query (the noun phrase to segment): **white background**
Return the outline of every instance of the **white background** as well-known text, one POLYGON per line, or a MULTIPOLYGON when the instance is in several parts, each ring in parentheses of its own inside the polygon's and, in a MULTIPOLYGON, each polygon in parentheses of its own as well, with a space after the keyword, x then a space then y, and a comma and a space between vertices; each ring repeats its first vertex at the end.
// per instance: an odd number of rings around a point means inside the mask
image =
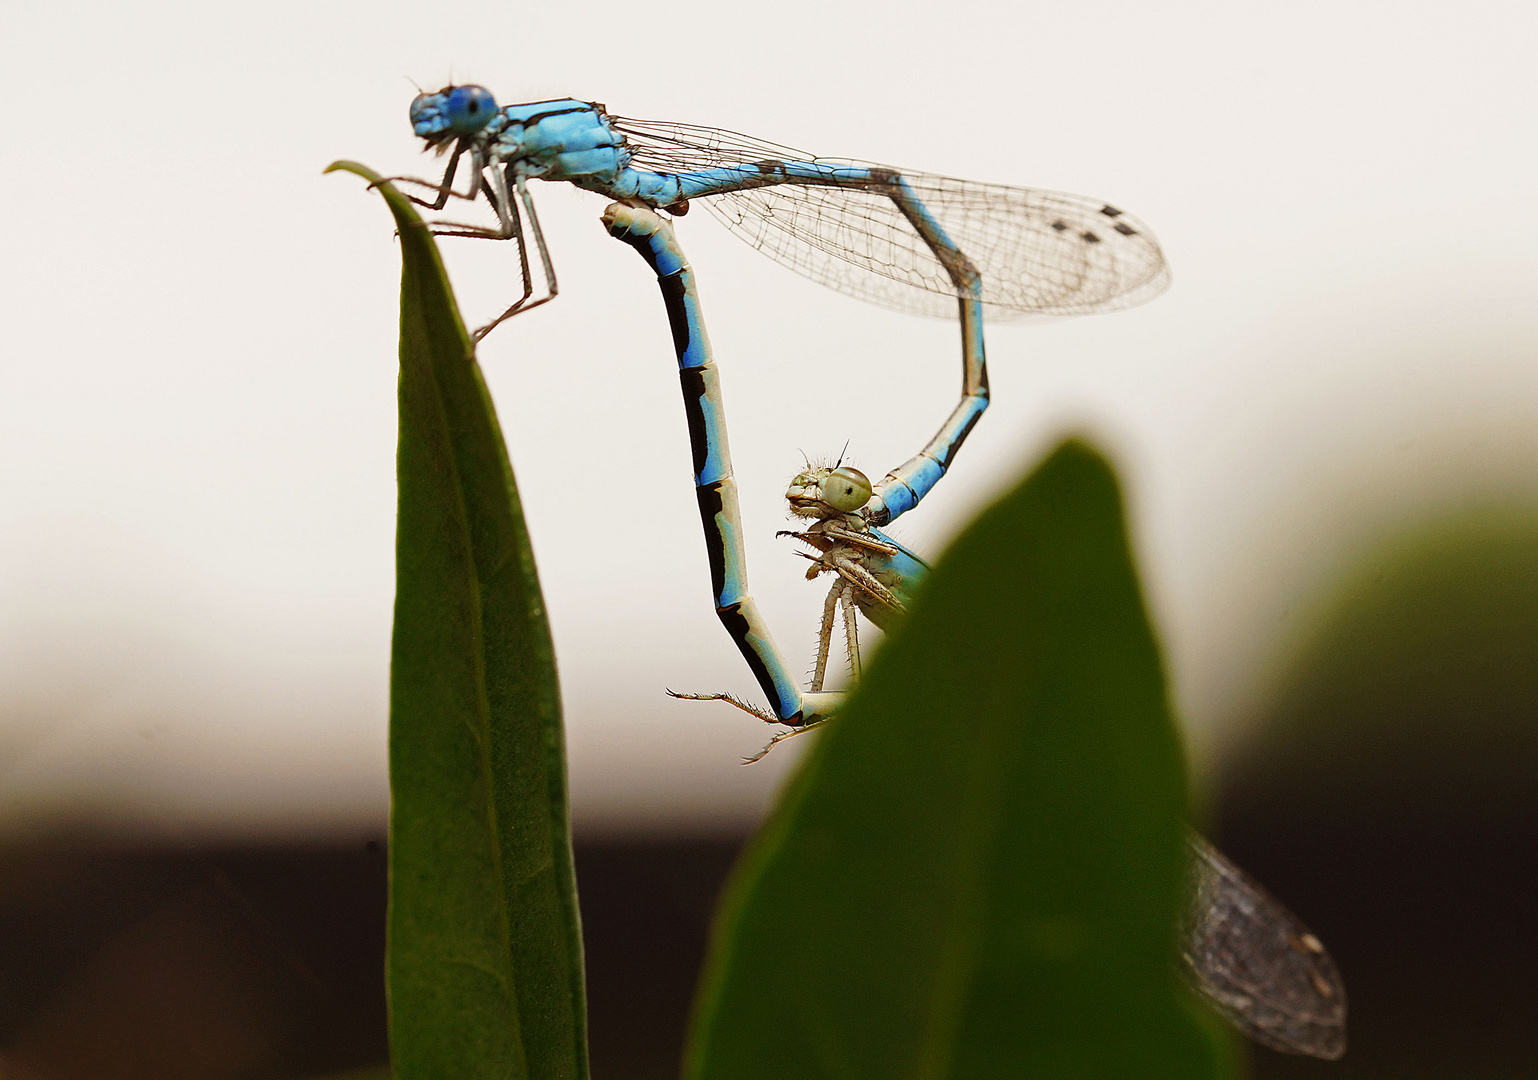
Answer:
MULTIPOLYGON (((1189 2, 693 5, 503 3, 7 4, 0 21, 6 135, 0 146, 0 657, 0 820, 12 831, 68 821, 162 835, 377 832, 382 826, 392 557, 397 254, 386 209, 355 177, 320 173, 341 156, 390 172, 431 173, 405 118, 414 88, 477 80, 505 103, 573 95, 627 114, 723 126, 826 154, 1105 197, 1152 224, 1175 271, 1172 291, 1135 312, 991 330, 992 405, 944 484, 896 532, 928 553, 1066 432, 1090 433, 1122 467, 1148 585, 1199 764, 1241 734, 1271 662, 1343 561, 1397 521, 1489 500, 1538 498, 1538 150, 1538 17, 1529 3, 1189 2)), ((737 765, 770 731, 724 707, 669 701, 662 689, 757 691, 712 612, 670 341, 652 275, 597 224, 602 198, 560 186, 534 185, 563 286, 560 300, 499 330, 481 348, 523 494, 560 654, 578 826, 593 830, 730 827, 754 815, 795 755, 792 744, 751 770, 737 765)), ((678 227, 698 274, 724 383, 755 591, 794 667, 807 663, 822 596, 784 542, 781 492, 802 458, 840 450, 876 476, 917 449, 952 406, 958 383, 956 329, 862 305, 781 270, 698 212, 678 227)), ((512 246, 447 241, 450 269, 472 325, 506 302, 516 282, 512 246)))

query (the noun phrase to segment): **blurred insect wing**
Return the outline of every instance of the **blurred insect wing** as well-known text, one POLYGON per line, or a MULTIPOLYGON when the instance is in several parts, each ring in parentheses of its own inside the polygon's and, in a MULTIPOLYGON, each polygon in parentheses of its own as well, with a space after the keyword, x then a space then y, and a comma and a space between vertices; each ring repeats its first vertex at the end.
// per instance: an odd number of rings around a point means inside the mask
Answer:
POLYGON ((1283 1052, 1335 1060, 1345 1053, 1346 994, 1339 973, 1319 939, 1290 911, 1207 842, 1193 833, 1188 838, 1191 860, 1191 882, 1180 942, 1183 973, 1194 990, 1218 1012, 1257 1042, 1283 1052))

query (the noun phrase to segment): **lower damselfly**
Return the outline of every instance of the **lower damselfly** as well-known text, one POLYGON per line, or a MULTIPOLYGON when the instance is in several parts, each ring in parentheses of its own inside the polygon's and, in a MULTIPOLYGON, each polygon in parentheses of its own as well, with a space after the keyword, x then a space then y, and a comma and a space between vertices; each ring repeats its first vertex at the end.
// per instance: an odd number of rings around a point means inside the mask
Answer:
MULTIPOLYGON (((757 757, 783 739, 834 721, 841 695, 823 688, 837 618, 843 616, 845 651, 856 679, 860 671, 856 612, 882 627, 900 618, 929 565, 886 534, 865 515, 874 488, 861 472, 841 464, 809 467, 794 478, 786 494, 793 513, 809 524, 788 534, 808 545, 809 577, 831 575, 811 684, 805 693, 797 687, 749 593, 737 490, 732 474, 720 386, 692 272, 669 224, 649 210, 614 204, 603 215, 611 234, 635 248, 658 275, 678 357, 717 613, 772 702, 772 713, 728 694, 675 694, 693 700, 723 700, 768 722, 788 726, 757 757)), ((1346 993, 1337 969, 1320 940, 1289 910, 1194 831, 1187 831, 1188 885, 1178 940, 1178 968, 1193 990, 1236 1027, 1260 1044, 1289 1053, 1337 1060, 1345 1051, 1346 993)))

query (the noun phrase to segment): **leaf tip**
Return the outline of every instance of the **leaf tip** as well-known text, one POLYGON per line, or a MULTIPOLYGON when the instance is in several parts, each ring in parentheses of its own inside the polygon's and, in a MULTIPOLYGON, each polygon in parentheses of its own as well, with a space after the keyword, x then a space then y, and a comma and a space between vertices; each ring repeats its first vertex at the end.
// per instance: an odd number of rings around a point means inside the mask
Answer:
POLYGON ((323 175, 339 171, 349 172, 368 180, 372 186, 377 186, 388 182, 373 170, 359 163, 349 160, 339 159, 328 165, 323 171, 323 175))

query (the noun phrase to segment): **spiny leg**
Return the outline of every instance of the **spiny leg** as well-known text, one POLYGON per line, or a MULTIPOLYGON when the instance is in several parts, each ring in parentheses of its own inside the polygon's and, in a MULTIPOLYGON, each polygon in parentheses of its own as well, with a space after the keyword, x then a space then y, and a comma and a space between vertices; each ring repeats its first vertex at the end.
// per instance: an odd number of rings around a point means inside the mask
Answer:
POLYGON ((439 221, 423 223, 433 236, 499 240, 515 239, 519 256, 520 276, 523 287, 520 297, 495 320, 472 333, 472 342, 478 342, 492 328, 513 315, 548 301, 555 295, 553 267, 530 199, 520 177, 517 182, 517 188, 531 215, 543 263, 551 289, 548 295, 532 303, 533 283, 520 210, 509 194, 506 179, 514 171, 511 162, 500 171, 482 168, 478 153, 474 153, 472 172, 477 178, 468 194, 452 191, 452 182, 463 149, 456 149, 441 185, 435 185, 410 177, 395 178, 401 182, 420 184, 438 192, 438 198, 430 202, 403 191, 414 204, 440 210, 450 196, 472 200, 480 193, 497 213, 498 223, 495 228, 461 222, 439 221))
POLYGON ((534 204, 521 174, 515 174, 510 164, 502 173, 492 172, 492 182, 496 192, 496 201, 504 232, 509 236, 517 235, 524 286, 523 295, 499 316, 473 333, 472 340, 478 342, 493 329, 512 316, 531 310, 554 299, 558 294, 558 285, 553 264, 542 231, 534 204), (518 208, 509 195, 506 184, 508 174, 512 174, 519 201, 523 204, 540 258, 547 287, 545 295, 531 302, 532 282, 518 208))
MULTIPOLYGON (((890 556, 898 554, 900 550, 897 546, 880 539, 868 532, 857 532, 832 524, 831 519, 821 519, 806 531, 780 530, 775 533, 776 538, 790 538, 795 539, 826 552, 838 545, 879 555, 890 556)), ((817 557, 800 553, 809 558, 817 557)))
MULTIPOLYGON (((473 157, 471 190, 464 193, 452 191, 452 183, 463 148, 458 148, 452 157, 442 182, 437 185, 418 178, 402 176, 386 178, 375 183, 408 184, 415 184, 437 192, 438 197, 431 201, 419 197, 406 190, 401 190, 401 194, 414 204, 434 210, 441 210, 450 196, 472 201, 480 194, 484 194, 488 203, 497 208, 497 202, 493 190, 487 181, 477 153, 473 157)), ((505 239, 502 228, 493 229, 485 226, 439 220, 419 223, 419 227, 425 228, 433 236, 497 239, 505 239)))
POLYGON ((461 222, 437 221, 427 223, 434 236, 460 237, 499 240, 518 238, 522 245, 520 216, 507 186, 507 175, 514 168, 510 163, 500 171, 494 168, 480 170, 478 193, 484 193, 497 216, 497 225, 493 227, 461 222))
MULTIPOLYGON (((497 184, 483 180, 488 202, 499 207, 499 219, 507 223, 503 228, 510 228, 517 245, 521 279, 523 288, 520 297, 497 319, 473 332, 471 336, 473 342, 477 343, 495 326, 523 308, 533 293, 533 283, 521 213, 517 203, 506 197, 506 178, 513 166, 507 165, 500 176, 501 183, 497 184)), ((498 178, 498 174, 493 172, 493 179, 498 178)))
POLYGON ((809 686, 811 691, 820 692, 823 688, 831 645, 832 634, 843 584, 841 580, 836 580, 825 599, 822 622, 819 633, 817 650, 813 673, 809 686))
POLYGON ((842 556, 835 550, 823 555, 818 564, 837 573, 846 583, 851 592, 858 590, 868 598, 897 611, 904 610, 903 602, 869 570, 857 560, 842 556))
POLYGON ((743 760, 742 764, 747 765, 753 764, 762 759, 779 743, 786 740, 823 726, 828 720, 824 718, 802 726, 777 733, 759 752, 743 760))
POLYGON ((525 178, 520 174, 515 177, 515 184, 520 200, 527 210, 536 244, 541 259, 542 269, 548 285, 549 293, 546 299, 553 299, 558 293, 558 286, 552 258, 549 253, 532 199, 527 190, 525 178))
MULTIPOLYGON (((518 251, 523 292, 516 306, 520 305, 532 295, 533 287, 526 242, 520 212, 517 204, 509 201, 508 208, 518 251)), ((496 191, 490 183, 483 180, 488 201, 496 206, 496 191)), ((512 168, 509 164, 503 173, 512 168)), ((478 335, 475 340, 480 340, 478 335)))
POLYGON ((729 693, 699 693, 677 692, 667 688, 667 695, 676 699, 699 701, 723 701, 768 723, 778 725, 784 722, 767 711, 744 701, 738 697, 729 693))
POLYGON ((442 221, 429 223, 428 228, 436 236, 500 240, 513 239, 517 244, 522 292, 518 299, 493 320, 473 332, 471 341, 478 342, 492 329, 512 316, 533 309, 557 296, 558 286, 552 260, 545 241, 534 204, 521 174, 516 173, 512 162, 501 169, 480 170, 478 160, 479 189, 464 197, 472 198, 482 192, 497 213, 498 223, 496 227, 442 221), (533 232, 547 286, 546 295, 531 301, 534 289, 524 225, 525 212, 533 232), (516 202, 509 187, 510 177, 518 197, 516 202))
POLYGON ((842 614, 846 635, 846 650, 851 679, 857 683, 861 676, 861 657, 858 636, 858 626, 856 618, 856 606, 853 586, 846 585, 840 592, 842 614))
POLYGON ((478 151, 472 151, 472 174, 475 178, 467 194, 452 191, 452 186, 459 162, 465 148, 461 145, 456 147, 450 159, 443 178, 438 184, 411 177, 401 176, 387 178, 383 181, 397 185, 404 183, 414 184, 436 192, 438 197, 433 201, 428 201, 406 191, 401 192, 407 199, 415 204, 435 211, 443 208, 451 196, 473 201, 478 191, 482 169, 478 151))
POLYGON ((824 602, 823 618, 819 634, 817 656, 810 687, 813 692, 823 692, 835 621, 841 615, 845 630, 846 657, 852 679, 858 681, 861 668, 856 617, 855 584, 838 575, 824 602))

